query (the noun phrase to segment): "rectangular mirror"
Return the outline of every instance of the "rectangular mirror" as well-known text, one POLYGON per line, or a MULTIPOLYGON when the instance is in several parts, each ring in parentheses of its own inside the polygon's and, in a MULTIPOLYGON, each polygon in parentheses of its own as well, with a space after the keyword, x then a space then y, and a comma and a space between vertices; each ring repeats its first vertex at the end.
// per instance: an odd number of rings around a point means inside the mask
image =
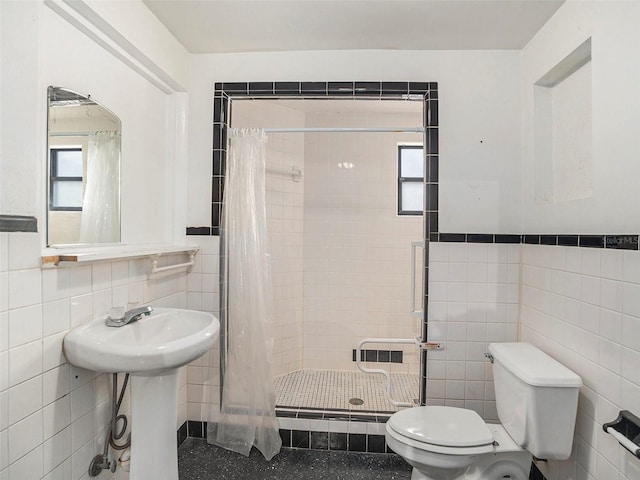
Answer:
POLYGON ((64 88, 49 86, 48 92, 47 203, 47 246, 120 243, 121 239, 120 214, 120 190, 121 120, 114 114, 91 98, 64 88))

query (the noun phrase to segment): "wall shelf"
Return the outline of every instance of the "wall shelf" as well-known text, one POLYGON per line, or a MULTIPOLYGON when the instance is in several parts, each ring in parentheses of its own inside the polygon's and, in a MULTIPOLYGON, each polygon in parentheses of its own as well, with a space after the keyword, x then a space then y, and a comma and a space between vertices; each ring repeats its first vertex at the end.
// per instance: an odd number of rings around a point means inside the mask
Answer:
POLYGON ((185 254, 193 257, 200 248, 192 245, 146 245, 127 245, 80 247, 63 247, 59 248, 53 247, 45 249, 42 253, 42 267, 69 266, 92 263, 95 262, 146 257, 156 257, 174 254, 185 254))

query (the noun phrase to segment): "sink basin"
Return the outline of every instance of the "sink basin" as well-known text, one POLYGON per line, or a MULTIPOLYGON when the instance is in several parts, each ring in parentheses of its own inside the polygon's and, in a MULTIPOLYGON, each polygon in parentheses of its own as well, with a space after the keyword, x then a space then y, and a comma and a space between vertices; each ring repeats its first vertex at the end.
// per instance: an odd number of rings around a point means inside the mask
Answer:
POLYGON ((219 334, 219 322, 213 315, 203 312, 179 309, 155 308, 150 315, 143 317, 137 321, 121 327, 106 327, 105 322, 106 317, 99 318, 71 330, 64 339, 64 353, 71 364, 94 371, 110 373, 150 373, 179 367, 187 364, 204 354, 213 344, 219 334))
POLYGON ((131 433, 131 447, 130 480, 178 480, 176 440, 179 369, 207 352, 213 345, 219 334, 219 322, 212 314, 195 311, 155 307, 151 314, 121 327, 106 327, 105 316, 73 329, 64 337, 63 348, 69 363, 85 369, 108 373, 130 373, 131 433))

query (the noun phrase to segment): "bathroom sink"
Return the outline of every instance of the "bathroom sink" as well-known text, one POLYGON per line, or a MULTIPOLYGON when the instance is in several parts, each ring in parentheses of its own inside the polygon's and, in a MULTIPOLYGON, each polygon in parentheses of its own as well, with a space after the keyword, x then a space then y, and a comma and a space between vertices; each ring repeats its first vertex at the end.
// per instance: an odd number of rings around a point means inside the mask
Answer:
POLYGON ((120 327, 109 327, 104 324, 107 317, 99 318, 72 330, 64 337, 63 348, 69 363, 85 369, 108 373, 131 373, 130 389, 131 449, 130 480, 178 480, 176 433, 178 398, 179 368, 198 358, 211 348, 219 335, 219 322, 213 315, 202 312, 178 309, 154 308, 150 314, 120 327))
POLYGON ((70 364, 83 368, 100 372, 145 374, 156 373, 185 365, 198 358, 211 348, 219 333, 219 322, 213 315, 203 312, 179 309, 155 308, 150 314, 136 321, 120 327, 109 327, 105 325, 105 317, 99 318, 71 330, 64 339, 64 352, 70 364))

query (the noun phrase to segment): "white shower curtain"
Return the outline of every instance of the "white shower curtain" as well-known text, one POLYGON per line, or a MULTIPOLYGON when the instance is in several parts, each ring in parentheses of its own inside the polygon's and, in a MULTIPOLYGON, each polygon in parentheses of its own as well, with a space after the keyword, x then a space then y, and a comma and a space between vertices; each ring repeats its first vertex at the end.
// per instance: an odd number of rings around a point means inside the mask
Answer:
POLYGON ((228 332, 227 336, 228 350, 220 413, 212 411, 208 420, 217 419, 217 424, 209 421, 207 436, 209 442, 245 455, 255 446, 268 461, 281 450, 278 422, 275 413, 275 395, 271 365, 273 343, 272 330, 272 291, 270 261, 267 243, 265 188, 265 151, 266 137, 263 130, 243 130, 231 131, 225 184, 223 222, 228 278, 228 332))
POLYGON ((120 136, 119 132, 102 131, 90 136, 88 140, 88 145, 85 190, 84 190, 80 231, 80 243, 111 243, 120 241, 120 209, 119 200, 120 136))

